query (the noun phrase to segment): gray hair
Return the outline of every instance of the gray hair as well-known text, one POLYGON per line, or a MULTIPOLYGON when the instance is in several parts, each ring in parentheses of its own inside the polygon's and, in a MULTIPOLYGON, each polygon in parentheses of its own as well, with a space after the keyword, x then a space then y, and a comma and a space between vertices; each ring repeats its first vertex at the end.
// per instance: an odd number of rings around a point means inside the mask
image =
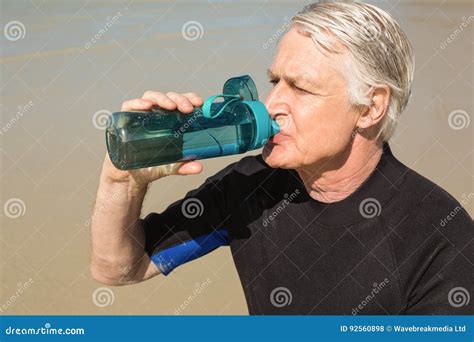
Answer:
POLYGON ((390 88, 391 94, 386 114, 381 123, 377 138, 387 142, 393 134, 400 116, 408 103, 410 97, 415 63, 413 51, 407 37, 398 24, 389 14, 375 6, 363 3, 338 3, 321 1, 307 6, 292 18, 292 22, 310 36, 317 46, 328 52, 340 53, 337 47, 337 43, 341 43, 348 51, 351 57, 345 60, 343 71, 348 85, 348 94, 352 104, 369 106, 371 102, 368 95, 371 88, 378 84, 385 84, 390 88))

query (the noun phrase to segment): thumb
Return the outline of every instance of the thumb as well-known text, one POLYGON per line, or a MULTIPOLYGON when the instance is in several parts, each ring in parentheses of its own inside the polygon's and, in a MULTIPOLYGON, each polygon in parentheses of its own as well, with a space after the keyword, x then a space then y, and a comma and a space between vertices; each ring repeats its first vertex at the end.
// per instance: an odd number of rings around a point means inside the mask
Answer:
POLYGON ((178 169, 178 170, 177 174, 182 175, 199 174, 202 170, 202 166, 203 165, 198 162, 194 161, 190 161, 188 162, 184 162, 178 169))
POLYGON ((150 179, 154 180, 168 176, 173 175, 184 175, 195 174, 200 173, 202 169, 202 165, 200 163, 193 161, 188 161, 186 162, 181 162, 164 165, 152 167, 148 168, 151 173, 150 179))

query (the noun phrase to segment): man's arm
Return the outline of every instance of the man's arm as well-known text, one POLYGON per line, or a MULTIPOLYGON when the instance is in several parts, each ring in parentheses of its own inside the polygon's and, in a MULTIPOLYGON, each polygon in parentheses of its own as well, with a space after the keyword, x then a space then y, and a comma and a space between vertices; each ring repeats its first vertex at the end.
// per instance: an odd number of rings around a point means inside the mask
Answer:
POLYGON ((160 273, 144 250, 145 240, 144 233, 140 225, 140 213, 144 197, 146 193, 146 188, 135 188, 127 183, 116 183, 105 180, 101 180, 98 191, 92 222, 92 249, 91 272, 93 278, 99 282, 110 285, 123 285, 146 280, 160 273))
MULTIPOLYGON (((141 225, 140 214, 143 202, 149 183, 165 176, 175 174, 179 175, 196 174, 201 172, 202 166, 197 162, 188 162, 128 171, 123 171, 116 169, 106 154, 104 161, 95 206, 92 217, 92 241, 91 274, 94 279, 102 283, 110 285, 122 285, 141 282, 160 273, 145 251, 145 236, 141 225)), ((182 95, 174 93, 163 94, 156 92, 146 92, 141 99, 130 100, 123 103, 121 111, 149 110, 155 106, 170 110, 177 109, 184 113, 191 113, 194 106, 202 106, 202 99, 192 93, 182 95)))

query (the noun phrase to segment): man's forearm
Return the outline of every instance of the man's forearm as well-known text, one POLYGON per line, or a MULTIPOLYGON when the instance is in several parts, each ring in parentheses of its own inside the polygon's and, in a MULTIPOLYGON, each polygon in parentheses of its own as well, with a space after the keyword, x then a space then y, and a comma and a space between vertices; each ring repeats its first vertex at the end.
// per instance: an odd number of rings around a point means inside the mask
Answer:
POLYGON ((92 218, 92 256, 91 271, 94 278, 101 282, 117 284, 125 283, 141 269, 143 265, 145 237, 139 222, 141 209, 144 197, 147 191, 146 187, 139 187, 133 186, 128 182, 111 182, 101 179, 92 218))

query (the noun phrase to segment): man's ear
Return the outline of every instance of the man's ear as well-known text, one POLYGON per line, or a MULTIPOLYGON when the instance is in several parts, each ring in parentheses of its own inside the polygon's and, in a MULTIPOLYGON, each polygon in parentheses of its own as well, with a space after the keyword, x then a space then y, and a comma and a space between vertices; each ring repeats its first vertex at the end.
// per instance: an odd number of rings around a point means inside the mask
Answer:
POLYGON ((369 97, 372 103, 365 109, 367 110, 362 111, 356 125, 358 129, 364 130, 376 125, 382 120, 387 111, 391 94, 390 89, 387 85, 377 85, 372 87, 369 97))

